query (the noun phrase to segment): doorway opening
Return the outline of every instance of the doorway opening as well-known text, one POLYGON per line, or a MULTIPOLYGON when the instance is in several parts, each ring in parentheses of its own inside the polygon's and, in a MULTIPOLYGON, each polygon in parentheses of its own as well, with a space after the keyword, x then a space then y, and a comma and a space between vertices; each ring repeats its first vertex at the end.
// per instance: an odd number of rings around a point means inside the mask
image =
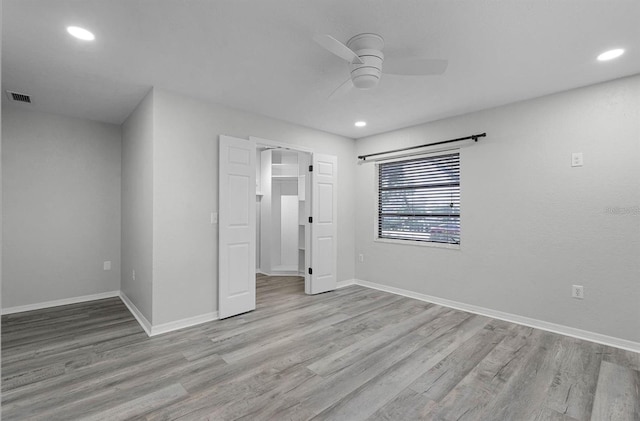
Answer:
POLYGON ((309 263, 309 228, 310 207, 308 170, 311 157, 308 152, 298 151, 270 146, 256 145, 256 273, 271 276, 305 276, 309 263))

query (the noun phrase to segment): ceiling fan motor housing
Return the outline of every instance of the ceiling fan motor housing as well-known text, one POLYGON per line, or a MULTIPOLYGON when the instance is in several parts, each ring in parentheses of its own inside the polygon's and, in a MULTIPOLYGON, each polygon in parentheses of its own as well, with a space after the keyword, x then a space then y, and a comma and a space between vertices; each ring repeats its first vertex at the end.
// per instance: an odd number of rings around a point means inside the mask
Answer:
POLYGON ((381 76, 384 57, 382 50, 384 46, 384 42, 383 38, 376 34, 359 34, 350 39, 346 45, 359 56, 363 63, 350 63, 351 77, 354 86, 360 89, 369 89, 377 86, 381 76))
POLYGON ((355 87, 362 89, 369 89, 378 85, 382 71, 382 64, 384 56, 380 50, 363 49, 355 51, 364 63, 362 64, 357 63, 350 65, 351 71, 351 78, 355 87))

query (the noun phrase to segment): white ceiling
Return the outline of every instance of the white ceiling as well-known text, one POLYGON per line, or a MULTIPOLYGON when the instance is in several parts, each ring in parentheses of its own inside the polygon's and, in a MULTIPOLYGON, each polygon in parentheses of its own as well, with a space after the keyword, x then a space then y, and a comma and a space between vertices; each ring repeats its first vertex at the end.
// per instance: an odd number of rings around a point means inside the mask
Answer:
POLYGON ((2 28, 2 87, 32 95, 35 109, 121 124, 152 85, 210 101, 334 133, 355 138, 633 74, 640 73, 640 0, 313 0, 147 0, 4 0, 2 28), (375 32, 385 37, 387 56, 394 52, 449 59, 448 71, 442 76, 402 78, 385 74, 375 91, 354 91, 338 100, 327 100, 328 95, 348 77, 347 64, 316 45, 311 38, 316 33, 329 33, 343 42, 361 32, 375 32), (95 32, 96 40, 92 44, 72 39, 64 29, 69 25, 79 25, 95 32), (603 64, 595 60, 597 53, 616 47, 626 48, 625 56, 603 64), (369 122, 366 128, 355 128, 353 123, 361 118, 369 122))

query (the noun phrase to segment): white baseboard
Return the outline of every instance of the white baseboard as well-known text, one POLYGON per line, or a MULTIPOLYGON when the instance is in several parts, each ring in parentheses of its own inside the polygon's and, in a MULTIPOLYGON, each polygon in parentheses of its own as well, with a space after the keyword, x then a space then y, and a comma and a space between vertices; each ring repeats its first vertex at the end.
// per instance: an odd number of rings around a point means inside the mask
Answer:
POLYGON ((347 279, 349 280, 339 281, 337 283, 337 287, 338 289, 357 284, 357 280, 355 279, 347 279))
POLYGON ((481 315, 514 323, 572 337, 630 351, 640 353, 640 343, 584 330, 531 318, 455 301, 427 295, 411 291, 357 279, 353 282, 358 285, 428 302, 463 311, 481 315))
POLYGON ((108 298, 119 297, 149 337, 188 327, 218 319, 218 313, 214 312, 183 319, 154 326, 122 291, 111 291, 109 292, 101 293, 51 301, 21 306, 11 307, 2 309, 3 315, 54 307, 103 299, 108 298))
POLYGON ((304 272, 302 274, 296 270, 294 271, 274 271, 270 272, 258 271, 255 273, 260 274, 267 276, 304 276, 304 272))
POLYGON ((189 327, 218 319, 218 312, 214 312, 174 321, 156 325, 151 324, 140 311, 124 293, 120 292, 120 297, 129 310, 141 326, 145 331, 149 337, 154 336, 189 327))
MULTIPOLYGON (((640 343, 567 326, 491 309, 419 293, 403 289, 357 279, 349 279, 337 283, 337 289, 353 285, 358 285, 387 292, 468 312, 506 321, 543 330, 597 343, 630 351, 640 353, 640 343)), ((144 330, 148 336, 154 336, 218 319, 218 312, 213 312, 153 326, 122 291, 112 291, 102 293, 13 307, 3 308, 1 313, 4 315, 102 299, 116 297, 120 297, 123 302, 144 330)))
POLYGON ((101 293, 93 294, 82 296, 63 299, 44 302, 26 305, 3 308, 1 312, 4 315, 17 313, 47 308, 92 301, 108 298, 119 297, 119 291, 110 291, 101 293))
POLYGON ((124 293, 124 292, 120 291, 119 296, 125 305, 144 330, 148 336, 151 336, 152 329, 152 325, 146 318, 142 313, 124 293))
POLYGON ((189 327, 204 323, 211 321, 218 320, 218 311, 179 320, 152 326, 151 329, 151 334, 148 336, 153 336, 189 327))
POLYGON ((273 266, 272 268, 272 272, 277 273, 298 273, 298 269, 299 269, 297 265, 290 265, 292 266, 284 265, 281 265, 277 266, 273 266))

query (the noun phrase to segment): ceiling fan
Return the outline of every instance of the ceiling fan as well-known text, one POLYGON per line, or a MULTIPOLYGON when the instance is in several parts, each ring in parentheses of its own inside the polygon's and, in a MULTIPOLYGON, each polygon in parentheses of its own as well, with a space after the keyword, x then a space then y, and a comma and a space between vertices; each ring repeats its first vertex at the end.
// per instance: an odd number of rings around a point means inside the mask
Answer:
MULTIPOLYGON (((348 62, 350 70, 350 78, 332 92, 329 98, 339 96, 347 92, 354 87, 360 89, 371 89, 378 85, 383 69, 384 55, 382 51, 384 47, 384 40, 380 35, 369 33, 364 33, 352 37, 345 45, 330 35, 322 34, 315 35, 313 39, 321 46, 330 52, 348 62)), ((392 59, 385 63, 384 74, 416 76, 421 75, 438 75, 444 73, 448 64, 447 60, 412 57, 392 59)))

